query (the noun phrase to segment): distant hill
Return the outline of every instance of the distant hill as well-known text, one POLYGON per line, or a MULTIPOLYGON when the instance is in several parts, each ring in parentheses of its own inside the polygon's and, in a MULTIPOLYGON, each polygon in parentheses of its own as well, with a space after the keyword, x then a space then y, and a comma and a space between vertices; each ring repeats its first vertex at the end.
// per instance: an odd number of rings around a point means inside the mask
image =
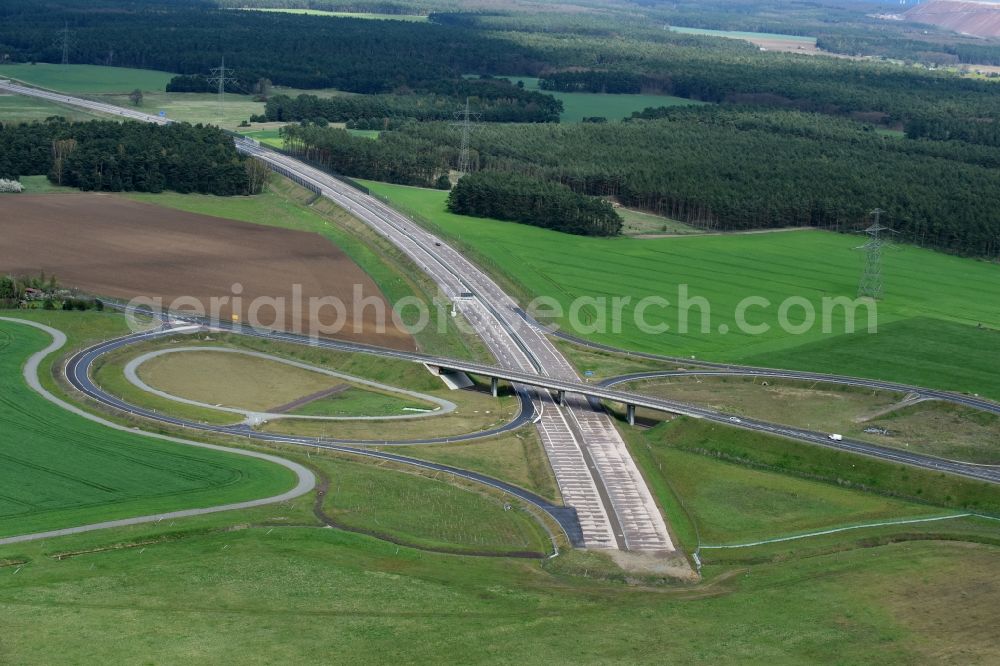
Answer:
POLYGON ((902 14, 905 19, 920 23, 931 24, 957 32, 982 37, 1000 37, 1000 2, 949 0, 930 0, 913 7, 902 14))

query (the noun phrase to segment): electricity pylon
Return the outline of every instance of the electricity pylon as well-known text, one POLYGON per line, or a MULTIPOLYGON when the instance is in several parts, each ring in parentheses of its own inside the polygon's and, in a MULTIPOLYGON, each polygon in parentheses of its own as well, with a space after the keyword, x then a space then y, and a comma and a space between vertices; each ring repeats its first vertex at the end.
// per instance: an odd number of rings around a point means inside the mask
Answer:
POLYGON ((891 228, 881 225, 880 216, 884 211, 875 208, 870 214, 875 220, 865 231, 869 239, 865 244, 856 248, 866 251, 865 267, 859 284, 858 297, 866 297, 878 300, 882 298, 884 290, 884 285, 882 273, 882 257, 885 246, 891 242, 884 236, 883 232, 895 233, 891 228))
POLYGON ((219 116, 224 115, 224 99, 226 84, 236 82, 236 78, 231 76, 234 70, 226 68, 224 55, 222 57, 220 67, 211 69, 211 76, 206 80, 211 84, 217 84, 219 108, 219 116))
POLYGON ((453 124, 462 130, 458 167, 458 171, 463 175, 469 173, 472 169, 470 150, 470 137, 475 121, 479 120, 481 114, 470 112, 469 98, 467 97, 464 110, 456 113, 458 121, 453 124))

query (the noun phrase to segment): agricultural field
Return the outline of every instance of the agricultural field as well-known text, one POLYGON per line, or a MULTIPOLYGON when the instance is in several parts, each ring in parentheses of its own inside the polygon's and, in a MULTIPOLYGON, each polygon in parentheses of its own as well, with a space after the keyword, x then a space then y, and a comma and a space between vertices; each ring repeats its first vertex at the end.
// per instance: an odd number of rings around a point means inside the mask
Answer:
POLYGON ((637 392, 705 406, 727 413, 823 432, 836 432, 852 438, 947 458, 985 464, 1000 464, 1000 418, 988 413, 935 401, 913 403, 903 395, 828 384, 755 379, 738 377, 722 378, 691 376, 633 382, 623 385, 637 392))
POLYGON ((35 63, 37 64, 0 64, 0 77, 21 81, 29 85, 70 94, 105 94, 117 93, 126 95, 136 89, 141 89, 144 93, 164 90, 165 86, 174 75, 166 72, 150 70, 90 65, 35 63))
POLYGON ((83 110, 60 105, 39 99, 16 95, 0 94, 0 121, 7 123, 12 123, 42 121, 52 116, 61 116, 71 120, 88 120, 97 119, 96 115, 90 114, 83 110))
POLYGON ((806 36, 757 32, 717 30, 674 26, 669 26, 672 32, 705 36, 745 40, 765 50, 815 54, 824 52, 816 46, 816 38, 806 36))
POLYGON ((313 193, 282 177, 273 177, 266 192, 252 197, 225 197, 167 192, 156 194, 129 193, 123 196, 133 200, 196 214, 220 217, 279 228, 318 234, 356 263, 375 283, 391 304, 407 297, 415 297, 426 304, 432 314, 432 325, 413 333, 419 348, 428 353, 459 358, 487 359, 488 355, 478 340, 460 332, 451 318, 445 315, 438 316, 438 308, 433 305, 438 290, 399 251, 345 211, 326 199, 317 199, 313 193))
POLYGON ((26 385, 19 369, 29 355, 45 347, 49 337, 36 329, 5 321, 0 324, 0 418, 6 436, 0 444, 0 487, 5 488, 0 501, 0 537, 179 509, 210 506, 278 494, 294 485, 292 472, 271 463, 220 452, 198 449, 108 428, 86 420, 45 400, 26 385))
POLYGON ((413 22, 426 22, 428 19, 426 15, 412 14, 393 14, 358 12, 344 12, 299 8, 255 8, 240 8, 247 11, 275 12, 339 18, 349 18, 373 20, 391 20, 413 22))
MULTIPOLYGON (((46 195, 22 195, 0 199, 0 211, 9 222, 5 229, 9 242, 0 247, 0 265, 15 274, 35 274, 42 270, 59 277, 63 285, 106 296, 127 299, 138 296, 162 298, 167 305, 179 298, 194 298, 209 312, 212 298, 234 297, 234 284, 241 284, 241 319, 246 319, 256 297, 280 299, 286 304, 279 318, 275 307, 258 305, 259 318, 264 325, 280 320, 287 330, 309 331, 308 297, 337 297, 350 309, 356 285, 366 297, 383 298, 377 286, 350 258, 332 244, 318 243, 316 234, 269 228, 226 219, 181 212, 117 196, 93 193, 54 196, 46 195), (298 288, 303 300, 299 313, 291 306, 298 288), (50 240, 43 245, 34 241, 40 236, 50 240)), ((365 309, 359 330, 355 330, 353 320, 338 333, 341 337, 412 350, 413 338, 387 320, 381 329, 373 307, 365 309)), ((219 313, 223 319, 232 316, 232 301, 220 302, 219 313)), ((207 197, 218 201, 223 210, 230 208, 229 198, 207 197)))
POLYGON ((563 102, 564 110, 559 119, 564 123, 577 123, 588 117, 602 117, 610 121, 616 121, 630 116, 633 112, 642 110, 648 107, 695 105, 703 103, 695 100, 666 95, 638 94, 614 94, 548 91, 539 89, 537 77, 506 76, 513 82, 523 81, 525 90, 536 90, 552 96, 563 102))
MULTIPOLYGON (((990 304, 1000 301, 1000 266, 900 244, 884 256, 885 298, 876 304, 877 331, 867 332, 867 306, 856 309, 855 332, 850 334, 842 307, 830 310, 828 333, 822 330, 823 297, 855 299, 864 259, 855 236, 816 230, 789 231, 778 233, 702 235, 679 238, 646 239, 581 237, 514 223, 454 215, 444 210, 447 192, 370 182, 371 189, 464 247, 524 299, 541 295, 556 298, 566 314, 575 297, 632 297, 622 310, 621 333, 615 333, 608 316, 606 332, 600 332, 595 310, 582 310, 576 333, 596 341, 630 349, 669 355, 880 378, 1000 398, 1000 314, 990 304), (791 297, 805 298, 816 313, 816 325, 803 332, 788 332, 779 325, 779 304, 791 297), (650 295, 669 299, 669 308, 650 307, 645 322, 671 326, 661 333, 643 333, 634 316, 635 303, 650 295), (746 310, 746 324, 767 324, 768 330, 758 335, 740 331, 736 318, 738 304, 748 297, 766 298, 769 305, 746 310), (685 284, 688 299, 705 298, 710 308, 688 307, 689 332, 681 333, 680 295, 685 284)), ((793 308, 785 314, 792 330, 805 320, 802 308, 793 308)), ((557 322, 566 326, 568 316, 557 322)))

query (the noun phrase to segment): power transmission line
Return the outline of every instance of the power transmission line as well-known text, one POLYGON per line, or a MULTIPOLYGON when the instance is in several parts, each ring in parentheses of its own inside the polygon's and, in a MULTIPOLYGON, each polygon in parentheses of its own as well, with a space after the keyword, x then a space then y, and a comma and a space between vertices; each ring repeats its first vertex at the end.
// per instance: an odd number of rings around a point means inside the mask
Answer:
POLYGON ((464 110, 460 111, 455 114, 458 121, 452 124, 462 129, 458 170, 463 176, 472 170, 472 166, 470 152, 470 136, 475 122, 481 118, 479 113, 474 114, 470 112, 469 98, 467 97, 464 110))
POLYGON ((869 214, 874 218, 874 222, 864 231, 869 239, 865 244, 855 249, 865 250, 866 254, 864 270, 859 284, 858 297, 867 297, 877 300, 882 298, 884 291, 884 285, 882 273, 882 257, 884 249, 891 241, 884 236, 883 232, 896 233, 891 228, 884 226, 880 223, 880 215, 886 211, 876 208, 869 214))
POLYGON ((234 70, 226 68, 224 55, 222 57, 220 67, 211 69, 211 74, 206 80, 211 84, 217 84, 218 93, 219 111, 221 117, 224 113, 224 101, 225 89, 227 84, 236 82, 236 78, 231 76, 234 70))
POLYGON ((62 54, 61 65, 69 65, 69 39, 68 20, 64 24, 64 28, 62 32, 62 54))

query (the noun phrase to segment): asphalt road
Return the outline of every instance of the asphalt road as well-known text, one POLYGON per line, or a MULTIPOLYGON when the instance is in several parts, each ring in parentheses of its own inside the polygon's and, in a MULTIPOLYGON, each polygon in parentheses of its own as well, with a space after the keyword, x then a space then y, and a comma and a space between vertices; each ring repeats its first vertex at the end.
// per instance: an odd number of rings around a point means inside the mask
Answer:
MULTIPOLYGON (((476 296, 461 306, 462 315, 481 337, 502 367, 571 380, 578 379, 571 365, 542 333, 528 325, 516 313, 517 305, 494 281, 457 251, 377 199, 355 189, 326 173, 243 137, 235 139, 237 150, 261 159, 274 169, 339 204, 393 243, 433 279, 446 297, 453 299, 469 291, 476 296)), ((543 406, 535 423, 564 500, 577 509, 587 547, 671 552, 674 548, 663 517, 612 420, 600 407, 577 395, 560 405, 543 391, 537 395, 543 406)), ((5 82, 0 90, 27 95, 145 122, 163 124, 171 121, 134 110, 5 82)))
MULTIPOLYGON (((462 255, 387 205, 304 163, 245 139, 237 139, 237 149, 259 158, 344 207, 400 248, 438 284, 445 296, 452 298, 470 291, 475 298, 461 304, 461 312, 482 337, 503 368, 485 374, 512 379, 520 395, 529 384, 571 392, 566 409, 560 408, 546 391, 537 393, 543 408, 537 425, 564 498, 578 510, 585 544, 591 547, 670 551, 673 547, 659 511, 609 416, 578 393, 721 422, 910 465, 1000 483, 1000 469, 944 460, 850 440, 832 442, 827 435, 748 419, 733 422, 731 416, 671 401, 659 400, 602 386, 582 385, 568 362, 507 294, 462 255)), ((999 405, 979 398, 885 382, 811 373, 752 368, 625 351, 630 355, 708 368, 725 373, 844 383, 888 390, 910 392, 998 413, 999 405)), ((7 90, 144 121, 162 123, 164 119, 87 100, 15 86, 0 86, 7 90)), ((559 333, 555 335, 595 348, 618 352, 624 351, 559 333)), ((446 367, 462 369, 460 361, 446 361, 446 367)))
MULTIPOLYGON (((449 474, 494 488, 534 506, 550 516, 563 530, 571 544, 578 547, 585 546, 585 541, 576 511, 573 507, 557 505, 536 494, 514 485, 476 472, 421 460, 361 446, 435 444, 473 440, 517 429, 529 422, 534 413, 534 407, 526 391, 521 393, 521 408, 517 417, 503 426, 486 431, 453 437, 388 441, 369 441, 363 442, 325 438, 298 437, 256 431, 244 424, 226 426, 201 423, 172 416, 134 405, 108 393, 94 383, 91 377, 92 363, 103 354, 133 344, 175 334, 173 329, 165 327, 146 332, 134 334, 101 343, 77 353, 70 358, 65 369, 67 379, 73 387, 99 403, 121 412, 171 425, 212 433, 240 437, 263 442, 295 445, 359 455, 449 474)), ((344 351, 354 350, 355 345, 328 340, 305 339, 316 346, 344 351)), ((251 330, 242 334, 289 341, 302 336, 251 330)), ((80 413, 88 413, 72 408, 80 413)), ((406 353, 385 350, 394 353, 406 353)))

